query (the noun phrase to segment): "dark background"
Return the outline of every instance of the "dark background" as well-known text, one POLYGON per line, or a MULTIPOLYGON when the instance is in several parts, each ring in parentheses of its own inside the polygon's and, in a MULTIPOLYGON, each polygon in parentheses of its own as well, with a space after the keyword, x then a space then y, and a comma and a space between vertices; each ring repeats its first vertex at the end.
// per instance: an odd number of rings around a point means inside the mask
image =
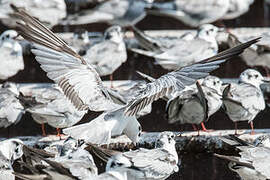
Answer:
MULTIPOLYGON (((181 168, 179 173, 172 176, 170 179, 239 179, 226 166, 227 163, 219 160, 204 152, 200 154, 187 154, 183 155, 181 168)), ((128 51, 128 59, 113 75, 115 80, 139 79, 135 72, 137 70, 141 71, 154 77, 157 77, 168 72, 159 66, 155 65, 153 60, 140 55, 136 55, 128 51)), ((165 119, 164 116, 166 102, 159 100, 153 103, 153 109, 151 114, 150 114, 139 119, 144 131, 162 131, 166 130, 177 131, 183 131, 192 130, 191 125, 169 125, 165 119)), ((251 7, 249 12, 242 16, 234 20, 223 21, 226 27, 268 27, 270 21, 268 12, 270 7, 265 5, 263 0, 257 0, 251 7)), ((34 56, 32 55, 24 55, 25 69, 13 77, 7 80, 19 83, 29 83, 52 82, 41 69, 38 63, 34 60, 34 56)), ((41 127, 33 121, 30 114, 26 113, 22 119, 17 125, 13 125, 6 129, 0 129, 0 137, 7 137, 35 135, 41 135, 41 127)), ((154 16, 147 16, 144 20, 138 23, 137 27, 143 30, 178 29, 191 29, 191 28, 173 19, 154 16)), ((238 77, 241 72, 247 68, 246 64, 239 58, 234 58, 224 64, 212 74, 222 78, 233 78, 238 77)), ((233 129, 234 125, 221 110, 213 115, 206 124, 207 128, 214 129, 233 129)), ((258 115, 254 121, 255 128, 270 128, 269 116, 270 112, 268 107, 258 115)), ((77 31, 83 29, 90 31, 98 31, 103 32, 109 25, 98 23, 80 26, 70 26, 68 31, 77 31)), ((98 114, 87 114, 80 123, 89 121, 98 114)), ((53 28, 53 32, 63 32, 64 28, 60 25, 53 28)), ((249 128, 248 122, 241 122, 238 127, 241 128, 249 128)), ((47 132, 53 134, 57 133, 53 128, 46 126, 47 132)), ((0 24, 0 33, 8 29, 5 26, 0 24)), ((255 68, 265 75, 264 69, 259 67, 253 67, 255 68)), ((108 80, 108 77, 104 77, 103 80, 108 80)))

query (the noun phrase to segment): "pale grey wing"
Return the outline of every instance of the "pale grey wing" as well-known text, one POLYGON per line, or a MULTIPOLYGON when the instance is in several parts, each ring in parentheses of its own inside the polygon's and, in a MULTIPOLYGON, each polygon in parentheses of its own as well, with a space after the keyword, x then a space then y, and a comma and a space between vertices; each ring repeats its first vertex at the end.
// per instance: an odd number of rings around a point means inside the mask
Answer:
POLYGON ((207 23, 210 23, 222 18, 227 11, 229 4, 228 0, 208 0, 202 1, 190 0, 178 0, 170 7, 165 7, 165 9, 162 5, 154 4, 153 8, 147 12, 154 14, 158 14, 176 18, 191 26, 196 26, 207 23))
POLYGON ((24 113, 24 108, 17 98, 15 96, 13 93, 9 92, 9 90, 5 89, 1 89, 0 96, 0 127, 5 127, 5 128, 14 123, 15 124, 19 122, 21 118, 24 113))
MULTIPOLYGON (((270 34, 269 32, 265 32, 267 33, 264 33, 261 35, 262 37, 261 41, 257 44, 256 44, 259 48, 257 51, 259 52, 263 50, 266 51, 270 51, 270 34)), ((250 37, 249 39, 251 39, 250 37)))
POLYGON ((200 19, 204 19, 206 20, 202 23, 208 23, 212 21, 214 21, 220 18, 226 13, 229 6, 229 2, 226 0, 208 0, 204 1, 188 0, 180 0, 175 2, 178 9, 188 14, 192 17, 200 19))
POLYGON ((223 17, 222 19, 232 19, 236 18, 241 15, 246 13, 247 11, 248 13, 249 7, 254 1, 252 0, 253 1, 247 0, 230 0, 228 11, 226 13, 223 17))
POLYGON ((127 55, 126 50, 125 48, 120 50, 119 49, 118 44, 108 40, 104 40, 104 41, 94 45, 88 50, 86 55, 84 56, 87 63, 93 65, 94 69, 95 68, 99 75, 103 76, 112 74, 117 68, 121 66, 121 64, 127 60, 127 55))
POLYGON ((24 22, 17 23, 23 37, 33 43, 35 48, 31 51, 36 55, 36 60, 41 64, 41 68, 46 71, 48 77, 56 82, 68 98, 78 110, 85 110, 89 108, 90 110, 97 111, 106 110, 107 104, 112 103, 104 87, 100 78, 97 73, 91 65, 87 64, 85 60, 76 53, 62 40, 54 34, 37 20, 25 12, 24 10, 13 7, 15 12, 13 15, 24 22))
POLYGON ((270 173, 269 168, 270 170, 270 164, 268 163, 270 160, 270 151, 268 148, 260 147, 256 147, 254 148, 248 148, 244 151, 240 153, 241 157, 241 160, 247 161, 251 162, 255 169, 263 175, 269 178, 270 177, 270 173))
POLYGON ((228 58, 235 56, 243 52, 245 48, 246 48, 258 41, 258 39, 256 39, 247 42, 233 48, 227 50, 207 59, 201 61, 195 64, 181 68, 178 70, 174 71, 162 76, 154 81, 155 82, 148 83, 146 87, 140 92, 139 96, 133 98, 133 100, 127 105, 125 110, 125 114, 130 116, 135 115, 146 106, 151 103, 158 99, 173 93, 181 91, 187 86, 194 84, 197 80, 208 76, 210 72, 218 68, 220 64, 224 62, 228 58))
POLYGON ((207 11, 210 11, 214 9, 212 8, 221 7, 224 3, 221 1, 223 0, 208 0, 204 1, 188 0, 179 0, 175 2, 178 8, 183 10, 192 14, 201 14, 207 11))
POLYGON ((66 5, 64 1, 65 0, 56 0, 58 1, 52 0, 48 0, 41 3, 34 1, 29 1, 33 3, 25 9, 32 15, 32 16, 37 17, 40 21, 45 23, 49 25, 51 27, 57 24, 58 24, 59 20, 60 20, 66 17, 66 5))
POLYGON ((111 14, 115 17, 113 18, 118 18, 124 16, 124 15, 126 12, 129 6, 129 1, 125 0, 109 0, 111 1, 107 1, 102 4, 95 9, 95 10, 106 13, 111 14))
MULTIPOLYGON (((144 0, 128 0, 128 9, 127 7, 125 14, 121 16, 118 15, 117 19, 116 17, 111 23, 109 20, 109 23, 113 24, 117 24, 121 26, 130 26, 134 25, 145 17, 146 15, 145 8, 149 5, 147 5, 148 3, 144 0)), ((117 12, 119 11, 114 11, 117 12)), ((118 2, 119 4, 119 1, 118 2)))
POLYGON ((246 109, 254 108, 258 110, 263 110, 265 107, 265 102, 261 90, 251 85, 242 83, 242 84, 232 86, 231 88, 230 95, 231 95, 229 98, 237 102, 241 103, 242 106, 246 109))
MULTIPOLYGON (((250 50, 244 53, 248 54, 246 53, 249 52, 250 55, 245 55, 248 56, 255 56, 254 53, 259 54, 259 55, 264 53, 270 51, 270 33, 267 32, 263 33, 262 32, 261 37, 262 37, 260 41, 254 45, 247 49, 250 50)), ((237 36, 231 33, 230 32, 228 39, 228 43, 230 46, 235 45, 237 45, 245 41, 251 40, 255 37, 251 35, 247 36, 237 36)))
POLYGON ((151 178, 155 179, 167 177, 169 175, 173 172, 176 164, 176 162, 173 158, 166 150, 158 149, 149 150, 145 149, 140 149, 136 151, 132 151, 123 153, 123 156, 127 157, 132 163, 134 167, 138 168, 138 169, 144 173, 146 177, 151 179, 151 178))
POLYGON ((197 62, 201 60, 201 59, 205 59, 217 54, 217 50, 215 47, 211 47, 211 45, 209 42, 199 39, 193 39, 195 40, 187 41, 182 41, 178 43, 173 47, 167 50, 163 53, 155 56, 158 60, 157 60, 159 64, 163 64, 170 63, 175 65, 177 67, 174 69, 181 67, 189 65, 197 62))
POLYGON ((75 151, 69 154, 67 155, 69 156, 62 156, 54 158, 55 161, 62 164, 63 166, 69 170, 72 175, 80 179, 84 179, 91 176, 96 175, 97 175, 97 168, 91 155, 85 150, 80 148, 75 151))

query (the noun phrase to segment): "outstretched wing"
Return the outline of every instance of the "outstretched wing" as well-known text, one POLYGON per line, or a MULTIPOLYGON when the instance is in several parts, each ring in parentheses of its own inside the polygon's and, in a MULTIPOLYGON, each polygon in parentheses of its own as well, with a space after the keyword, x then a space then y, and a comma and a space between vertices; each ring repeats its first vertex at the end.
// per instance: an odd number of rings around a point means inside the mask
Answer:
POLYGON ((12 6, 15 12, 15 13, 12 15, 23 21, 18 23, 18 27, 22 36, 26 39, 34 44, 35 49, 31 51, 36 55, 36 60, 41 64, 41 68, 46 71, 49 78, 55 81, 78 110, 84 110, 89 109, 93 111, 99 111, 106 110, 111 101, 106 90, 103 86, 102 82, 99 76, 92 66, 88 64, 85 60, 74 51, 61 39, 37 20, 25 12, 23 9, 12 6))
POLYGON ((237 55, 241 53, 248 47, 257 42, 261 38, 257 38, 229 49, 209 58, 203 60, 197 63, 181 68, 178 70, 174 71, 162 76, 154 81, 155 82, 148 83, 146 87, 140 92, 139 96, 134 98, 127 106, 125 110, 125 114, 129 116, 135 115, 142 109, 149 104, 158 99, 173 93, 177 91, 181 91, 187 86, 194 84, 197 80, 208 76, 210 72, 218 68, 220 64, 224 62, 227 59, 237 55))

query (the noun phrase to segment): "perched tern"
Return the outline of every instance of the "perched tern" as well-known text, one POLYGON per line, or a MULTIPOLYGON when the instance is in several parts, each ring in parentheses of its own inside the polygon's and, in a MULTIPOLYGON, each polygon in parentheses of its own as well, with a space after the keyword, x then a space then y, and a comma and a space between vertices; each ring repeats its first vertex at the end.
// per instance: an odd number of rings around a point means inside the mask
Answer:
POLYGON ((235 124, 235 132, 237 135, 237 121, 248 121, 252 129, 252 134, 254 133, 253 126, 253 121, 259 112, 265 109, 265 102, 262 91, 261 92, 260 86, 262 83, 267 82, 259 72, 253 69, 248 69, 241 73, 239 78, 240 82, 239 84, 230 84, 224 89, 223 94, 223 102, 226 113, 229 117, 235 124))
POLYGON ((136 39, 138 40, 140 45, 148 51, 137 49, 132 49, 134 52, 155 58, 156 62, 164 68, 170 70, 176 70, 182 67, 198 62, 202 59, 208 58, 218 53, 218 45, 216 39, 217 34, 220 29, 210 24, 205 24, 200 27, 195 37, 191 39, 187 38, 187 35, 182 37, 182 39, 177 39, 170 42, 165 41, 162 39, 155 39, 145 34, 136 28, 134 26, 134 31, 136 39))
POLYGON ((34 99, 34 101, 29 103, 32 105, 28 108, 26 108, 26 111, 31 113, 32 116, 34 120, 38 123, 42 125, 42 133, 44 137, 46 135, 45 131, 44 124, 48 123, 51 127, 57 128, 57 132, 60 137, 60 128, 65 128, 70 127, 79 122, 82 118, 87 112, 86 110, 77 110, 72 104, 65 96, 59 87, 56 86, 54 87, 36 89, 35 94, 31 94, 31 97, 35 98, 34 99))
MULTIPOLYGON (((112 73, 124 63, 127 59, 127 55, 126 48, 124 40, 124 36, 122 30, 120 26, 113 26, 109 28, 108 28, 104 34, 104 40, 100 42, 95 44, 87 50, 86 54, 82 57, 87 61, 87 63, 92 65, 98 73, 101 76, 112 75, 112 73)), ((112 81, 112 76, 111 79, 112 81)))
POLYGON ((175 98, 170 100, 167 104, 166 110, 169 123, 174 123, 179 121, 181 125, 182 124, 189 123, 193 125, 194 129, 196 129, 194 125, 201 124, 204 131, 207 131, 203 123, 207 121, 209 117, 219 110, 222 104, 222 99, 221 101, 222 95, 221 91, 222 81, 217 77, 212 76, 208 76, 202 80, 202 84, 197 83, 197 90, 191 91, 183 97, 184 96, 179 96, 175 98))

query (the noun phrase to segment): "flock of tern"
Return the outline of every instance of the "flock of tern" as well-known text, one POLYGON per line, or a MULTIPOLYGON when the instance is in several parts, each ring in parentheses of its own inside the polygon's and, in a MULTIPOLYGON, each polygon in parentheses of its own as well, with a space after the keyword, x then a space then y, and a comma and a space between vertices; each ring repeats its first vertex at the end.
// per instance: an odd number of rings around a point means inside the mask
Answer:
MULTIPOLYGON (((259 112, 265 109, 265 100, 259 85, 270 82, 263 77, 259 71, 248 68, 239 75, 239 83, 223 83, 220 78, 208 74, 219 68, 221 64, 239 54, 248 65, 268 67, 269 35, 265 33, 258 37, 237 36, 224 28, 219 28, 211 24, 216 21, 235 18, 247 12, 254 0, 175 0, 169 1, 137 0, 118 0, 90 1, 96 4, 94 8, 79 11, 75 8, 73 13, 67 15, 65 2, 61 0, 31 0, 21 1, 1 0, 0 5, 0 20, 5 25, 17 29, 4 31, 0 36, 0 80, 6 80, 24 69, 23 48, 18 37, 29 43, 36 60, 47 75, 55 84, 49 87, 37 87, 32 91, 28 91, 13 82, 4 82, 0 88, 0 128, 6 128, 19 122, 24 113, 30 113, 34 121, 42 126, 42 135, 46 137, 45 124, 55 127, 60 140, 53 143, 42 149, 38 149, 26 144, 19 139, 8 139, 0 141, 0 180, 23 179, 76 179, 91 180, 100 179, 116 180, 139 179, 165 179, 179 170, 180 161, 176 149, 176 134, 168 131, 159 133, 153 149, 141 148, 124 152, 110 150, 100 145, 108 145, 114 137, 125 134, 134 145, 142 139, 143 128, 137 118, 151 113, 151 104, 158 99, 166 100, 166 118, 169 123, 191 124, 198 133, 201 125, 203 131, 208 131, 204 123, 221 108, 235 124, 235 134, 237 134, 237 121, 248 121, 252 129, 251 134, 254 134, 253 121, 259 112), (137 72, 145 81, 137 83, 132 83, 124 90, 113 84, 113 73, 128 59, 124 28, 131 28, 138 46, 129 48, 132 52, 156 59, 154 62, 170 72, 156 79, 141 72, 137 72), (189 32, 175 39, 163 37, 152 37, 136 27, 136 23, 143 19, 148 14, 172 17, 198 29, 195 35, 189 32), (79 35, 74 35, 74 40, 83 39, 79 44, 69 44, 49 29, 57 24, 68 25, 86 24, 95 22, 105 22, 111 25, 103 34, 85 32, 79 35), (231 48, 221 52, 218 48, 217 36, 219 32, 228 33, 228 44, 231 48), (101 112, 99 116, 83 124, 76 125, 89 111, 101 112), (92 155, 107 163, 105 173, 99 173, 92 155), (105 86, 100 77, 110 75, 111 86, 105 86), (15 171, 12 166, 15 161, 23 171, 15 171), (61 139, 61 128, 68 139, 61 139), (91 35, 97 36, 96 40, 92 42, 91 35)), ((214 153, 216 157, 230 161, 229 168, 237 173, 244 179, 270 179, 270 174, 268 162, 270 153, 268 136, 259 137, 253 145, 232 135, 220 139, 240 151, 239 156, 227 156, 214 153)), ((88 2, 81 0, 78 4, 88 2)))

